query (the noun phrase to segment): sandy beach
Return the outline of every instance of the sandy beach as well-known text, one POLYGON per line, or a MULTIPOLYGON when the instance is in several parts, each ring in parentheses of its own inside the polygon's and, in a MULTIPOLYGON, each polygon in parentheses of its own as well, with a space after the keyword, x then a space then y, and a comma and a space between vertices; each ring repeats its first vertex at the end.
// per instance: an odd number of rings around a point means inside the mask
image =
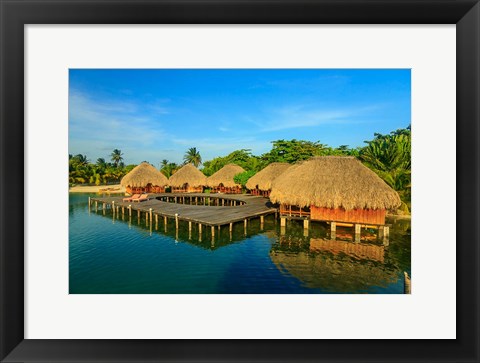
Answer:
POLYGON ((69 188, 69 192, 74 193, 98 193, 102 192, 111 193, 125 193, 125 188, 123 187, 119 184, 115 185, 111 185, 105 186, 106 185, 94 186, 86 186, 78 185, 74 187, 69 188))

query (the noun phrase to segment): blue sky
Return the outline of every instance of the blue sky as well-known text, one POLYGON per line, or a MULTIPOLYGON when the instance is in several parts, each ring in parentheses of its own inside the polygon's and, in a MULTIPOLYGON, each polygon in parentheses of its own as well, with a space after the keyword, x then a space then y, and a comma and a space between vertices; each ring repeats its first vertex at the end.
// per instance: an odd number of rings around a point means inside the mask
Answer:
POLYGON ((411 120, 411 79, 409 70, 270 69, 247 70, 237 69, 196 70, 170 69, 98 69, 71 69, 69 73, 69 154, 85 154, 92 163, 102 156, 108 161, 113 148, 123 150, 125 164, 136 164, 145 160, 156 166, 164 159, 181 164, 186 149, 196 146, 205 162, 217 156, 223 156, 237 149, 250 149, 257 156, 271 149, 271 141, 282 139, 298 139, 322 142, 331 146, 347 145, 351 147, 364 146, 363 141, 372 139, 375 132, 384 133, 409 126, 411 120))

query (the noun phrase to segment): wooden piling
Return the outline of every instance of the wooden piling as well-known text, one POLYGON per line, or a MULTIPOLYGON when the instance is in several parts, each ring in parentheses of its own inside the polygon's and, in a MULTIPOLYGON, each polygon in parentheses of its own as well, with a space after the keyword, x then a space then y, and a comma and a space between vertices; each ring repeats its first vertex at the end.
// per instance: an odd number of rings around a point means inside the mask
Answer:
POLYGON ((303 224, 304 229, 308 230, 309 228, 309 221, 308 219, 304 219, 303 224))
POLYGON ((407 272, 404 272, 404 293, 407 294, 411 294, 411 280, 407 272))
POLYGON ((175 218, 176 228, 178 231, 179 225, 178 213, 175 213, 175 218))
POLYGON ((233 228, 233 224, 231 221, 229 224, 229 232, 232 232, 233 228))
POLYGON ((286 227, 286 219, 285 217, 281 217, 280 220, 280 226, 282 227, 286 227))
POLYGON ((188 223, 188 229, 190 233, 192 230, 192 223, 190 220, 188 223))
POLYGON ((263 224, 264 222, 264 216, 260 216, 260 223, 263 224))
POLYGON ((215 235, 215 227, 213 226, 211 226, 211 231, 212 239, 215 235))
POLYGON ((354 225, 355 233, 355 242, 360 242, 361 238, 361 226, 360 224, 356 224, 354 225))
POLYGON ((130 219, 132 215, 132 209, 131 205, 128 205, 129 215, 130 219))

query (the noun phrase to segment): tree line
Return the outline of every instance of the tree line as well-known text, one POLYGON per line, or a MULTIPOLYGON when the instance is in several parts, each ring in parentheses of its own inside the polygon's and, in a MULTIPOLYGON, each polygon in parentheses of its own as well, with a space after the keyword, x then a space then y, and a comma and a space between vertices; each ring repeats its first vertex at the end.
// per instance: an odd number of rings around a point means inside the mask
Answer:
MULTIPOLYGON (((244 186, 250 177, 273 162, 282 162, 293 163, 311 158, 315 156, 354 156, 378 175, 391 187, 398 192, 403 203, 401 208, 408 212, 410 208, 411 194, 411 127, 396 130, 386 135, 375 133, 373 140, 364 141, 365 147, 350 148, 346 145, 332 147, 318 141, 314 142, 303 140, 273 140, 271 150, 261 155, 253 155, 250 149, 242 149, 234 151, 225 156, 220 156, 204 162, 197 147, 191 147, 185 152, 182 165, 163 158, 159 165, 159 170, 168 178, 185 164, 191 163, 200 169, 206 176, 210 176, 229 163, 235 163, 247 171, 236 176, 235 181, 244 186)), ((124 166, 122 152, 115 148, 110 155, 110 162, 106 162, 103 158, 97 159, 96 163, 90 163, 85 155, 69 155, 70 183, 80 183, 103 184, 117 182, 136 165, 124 166)))

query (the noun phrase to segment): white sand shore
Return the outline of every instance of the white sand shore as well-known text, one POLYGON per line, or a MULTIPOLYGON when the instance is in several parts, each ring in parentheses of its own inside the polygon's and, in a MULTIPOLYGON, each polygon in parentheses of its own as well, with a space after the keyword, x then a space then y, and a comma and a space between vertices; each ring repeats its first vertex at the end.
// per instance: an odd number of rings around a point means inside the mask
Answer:
POLYGON ((115 185, 111 185, 105 186, 107 185, 93 186, 86 186, 78 185, 74 187, 69 188, 69 192, 74 193, 97 193, 101 192, 112 193, 125 193, 125 188, 123 187, 119 184, 115 185))

